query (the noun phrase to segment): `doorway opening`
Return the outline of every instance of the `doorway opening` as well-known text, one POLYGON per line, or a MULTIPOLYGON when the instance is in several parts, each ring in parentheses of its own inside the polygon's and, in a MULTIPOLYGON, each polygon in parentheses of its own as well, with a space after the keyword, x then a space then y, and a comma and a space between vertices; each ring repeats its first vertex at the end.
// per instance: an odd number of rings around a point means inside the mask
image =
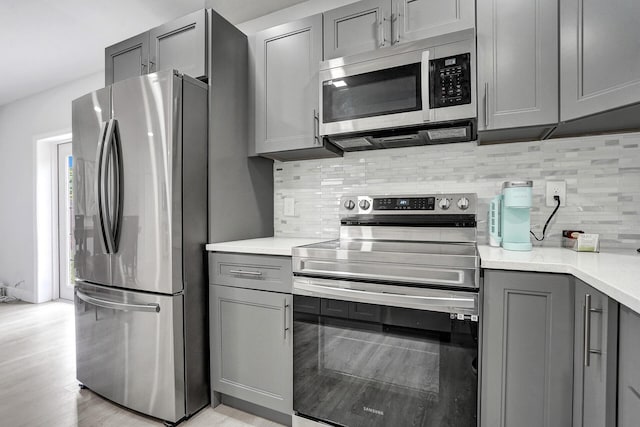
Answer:
POLYGON ((73 300, 73 290, 75 278, 74 260, 73 253, 74 244, 73 235, 73 223, 74 219, 73 204, 73 167, 72 144, 69 142, 58 144, 57 149, 57 195, 58 213, 57 217, 58 227, 57 239, 58 243, 58 294, 60 299, 73 300))

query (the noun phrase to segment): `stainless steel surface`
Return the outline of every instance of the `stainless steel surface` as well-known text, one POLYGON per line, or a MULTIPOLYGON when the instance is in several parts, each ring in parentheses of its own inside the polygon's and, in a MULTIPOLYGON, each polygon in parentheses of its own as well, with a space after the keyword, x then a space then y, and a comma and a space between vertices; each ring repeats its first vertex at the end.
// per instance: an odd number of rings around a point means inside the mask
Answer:
POLYGON ((351 216, 359 214, 392 215, 403 215, 414 216, 417 214, 431 216, 445 214, 437 207, 432 210, 422 210, 418 212, 410 210, 378 210, 360 209, 352 212, 347 207, 347 202, 351 200, 356 202, 357 206, 362 199, 371 202, 375 199, 394 198, 404 198, 408 199, 412 198, 433 197, 437 206, 441 201, 445 201, 452 207, 445 213, 450 214, 477 214, 477 195, 474 193, 436 193, 438 194, 420 195, 415 194, 371 195, 346 195, 341 197, 339 212, 340 216, 351 216), (468 207, 465 209, 460 209, 457 204, 462 199, 468 200, 468 207))
POLYGON ((206 321, 205 270, 202 248, 207 234, 207 193, 206 189, 208 88, 206 84, 171 70, 118 82, 110 87, 84 96, 73 102, 74 156, 75 225, 77 294, 77 378, 92 390, 127 407, 175 423, 208 404, 206 321), (97 258, 95 246, 103 247, 102 237, 112 254, 107 254, 104 248, 97 258), (185 283, 189 289, 182 294, 185 283), (190 189, 182 193, 183 185, 190 189))
POLYGON ((503 183, 502 188, 527 187, 532 187, 533 183, 533 181, 529 180, 524 180, 522 181, 507 181, 503 183))
POLYGON ((125 189, 122 204, 123 226, 119 250, 113 257, 113 285, 124 288, 169 294, 173 294, 183 289, 182 272, 182 257, 175 254, 182 249, 182 140, 183 134, 180 120, 182 116, 182 80, 171 71, 147 75, 115 83, 112 87, 113 118, 118 121, 122 145, 122 165, 125 189))
POLYGON ((476 102, 475 49, 475 36, 472 28, 414 42, 404 43, 346 57, 327 60, 320 64, 319 82, 320 106, 320 134, 324 136, 366 132, 373 130, 421 125, 428 122, 441 121, 450 121, 475 118, 477 114, 476 102), (324 81, 376 71, 414 63, 422 63, 421 75, 422 109, 417 111, 389 114, 325 123, 323 119, 322 85, 324 81), (429 60, 445 57, 467 52, 471 54, 471 104, 439 108, 434 110, 429 108, 429 60))
POLYGON ((120 290, 77 282, 75 303, 76 327, 77 380, 97 393, 124 406, 155 417, 174 422, 184 417, 185 407, 183 320, 183 297, 155 295, 120 290), (121 309, 105 308, 102 301, 121 306, 157 306, 158 310, 121 309))
POLYGON ((160 308, 159 304, 138 304, 122 303, 94 297, 77 290, 75 295, 81 300, 93 305, 114 310, 129 311, 154 312, 159 312, 160 308))
POLYGON ((434 119, 431 113, 429 101, 430 97, 431 82, 430 77, 430 66, 429 62, 430 58, 430 50, 426 50, 421 52, 421 70, 422 82, 421 86, 422 108, 422 118, 423 122, 428 122, 434 119))
POLYGON ((253 271, 235 270, 229 270, 230 273, 242 275, 257 276, 262 276, 262 272, 257 271, 253 271))
POLYGON ((294 280, 293 291, 294 295, 311 296, 339 300, 372 304, 449 313, 455 313, 471 315, 478 315, 478 293, 462 292, 419 287, 390 286, 382 284, 303 277, 296 276, 294 280))
POLYGON ((408 227, 364 226, 340 226, 340 239, 360 239, 383 240, 418 241, 459 243, 477 241, 477 230, 473 228, 424 227, 426 228, 408 227))
POLYGON ((111 257, 106 250, 106 244, 100 219, 102 214, 98 200, 97 183, 100 178, 99 163, 96 155, 101 152, 105 128, 101 125, 111 119, 111 88, 107 87, 83 96, 72 102, 72 127, 73 139, 72 150, 74 162, 73 178, 74 200, 74 262, 76 279, 107 285, 111 283, 111 257))

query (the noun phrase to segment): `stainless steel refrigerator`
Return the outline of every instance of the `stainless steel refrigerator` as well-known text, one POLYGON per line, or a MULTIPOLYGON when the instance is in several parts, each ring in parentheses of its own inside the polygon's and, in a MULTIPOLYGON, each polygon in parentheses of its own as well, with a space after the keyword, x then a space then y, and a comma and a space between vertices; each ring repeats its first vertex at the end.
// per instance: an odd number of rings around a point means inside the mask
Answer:
POLYGON ((73 126, 75 245, 75 294, 77 378, 85 387, 123 406, 169 422, 177 422, 208 404, 208 358, 206 290, 204 245, 207 238, 207 189, 208 85, 172 70, 121 81, 77 99, 72 104, 73 126))

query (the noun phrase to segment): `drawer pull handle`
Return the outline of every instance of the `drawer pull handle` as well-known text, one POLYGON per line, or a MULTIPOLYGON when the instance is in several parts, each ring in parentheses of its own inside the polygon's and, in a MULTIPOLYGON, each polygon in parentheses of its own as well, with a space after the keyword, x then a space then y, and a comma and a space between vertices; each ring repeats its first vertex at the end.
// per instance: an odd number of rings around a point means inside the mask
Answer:
POLYGON ((243 275, 250 276, 262 276, 262 272, 256 271, 252 271, 234 270, 230 270, 229 272, 233 274, 243 275))

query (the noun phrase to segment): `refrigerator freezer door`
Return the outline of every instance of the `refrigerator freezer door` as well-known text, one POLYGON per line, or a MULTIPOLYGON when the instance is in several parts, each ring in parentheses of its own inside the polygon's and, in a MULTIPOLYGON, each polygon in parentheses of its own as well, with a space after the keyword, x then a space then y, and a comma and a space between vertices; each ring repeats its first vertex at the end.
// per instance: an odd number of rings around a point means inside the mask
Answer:
POLYGON ((120 136, 123 192, 122 203, 122 221, 117 251, 112 258, 113 286, 129 289, 168 294, 174 294, 183 290, 182 273, 182 206, 181 193, 182 159, 181 98, 182 80, 169 71, 122 81, 112 85, 112 98, 113 118, 117 122, 120 136))
POLYGON ((104 132, 111 115, 111 95, 110 88, 105 88, 86 95, 73 101, 72 106, 72 152, 74 160, 73 179, 74 241, 74 262, 76 279, 107 285, 111 284, 111 255, 106 253, 106 245, 100 220, 97 189, 99 176, 98 157, 99 150, 104 144, 104 132))
POLYGON ((167 421, 176 422, 185 416, 183 324, 183 296, 160 296, 77 283, 75 290, 77 380, 95 392, 113 401, 129 408, 167 421))

